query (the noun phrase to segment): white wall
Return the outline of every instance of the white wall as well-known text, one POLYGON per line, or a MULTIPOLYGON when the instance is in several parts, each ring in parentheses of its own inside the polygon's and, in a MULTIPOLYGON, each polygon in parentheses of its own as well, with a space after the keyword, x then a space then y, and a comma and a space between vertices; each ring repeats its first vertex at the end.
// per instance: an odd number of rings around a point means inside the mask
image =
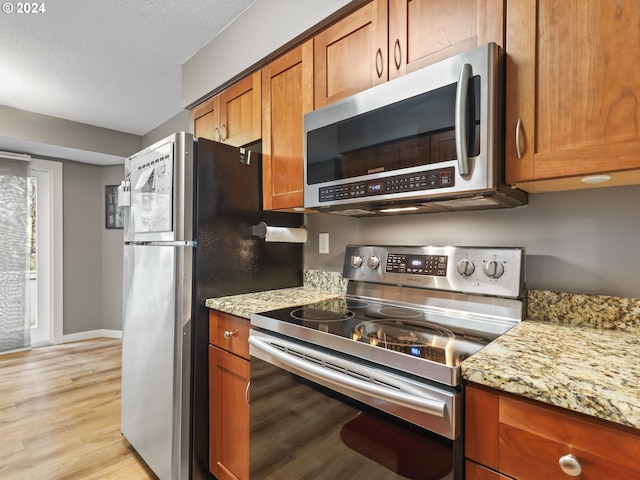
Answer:
POLYGON ((527 288, 536 289, 640 298, 640 215, 637 210, 640 203, 640 186, 630 186, 530 195, 529 206, 507 210, 443 213, 355 219, 326 214, 307 215, 306 221, 309 229, 309 242, 305 247, 305 268, 341 271, 345 244, 350 243, 365 243, 399 245, 432 245, 523 246, 526 250, 527 288), (330 232, 330 255, 317 254, 317 237, 319 232, 330 232))

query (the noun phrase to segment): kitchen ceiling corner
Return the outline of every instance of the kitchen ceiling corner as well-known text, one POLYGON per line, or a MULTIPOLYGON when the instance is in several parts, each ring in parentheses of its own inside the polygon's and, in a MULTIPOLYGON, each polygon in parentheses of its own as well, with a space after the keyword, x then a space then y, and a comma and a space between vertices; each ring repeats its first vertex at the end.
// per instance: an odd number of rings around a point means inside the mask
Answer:
POLYGON ((83 0, 61 0, 63 1, 29 3, 5 2, 0 17, 0 105, 137 135, 144 135, 181 111, 181 65, 251 5, 256 0, 186 0, 179 2, 165 0, 90 2, 83 0), (28 5, 32 13, 19 13, 20 9, 27 10, 28 5))

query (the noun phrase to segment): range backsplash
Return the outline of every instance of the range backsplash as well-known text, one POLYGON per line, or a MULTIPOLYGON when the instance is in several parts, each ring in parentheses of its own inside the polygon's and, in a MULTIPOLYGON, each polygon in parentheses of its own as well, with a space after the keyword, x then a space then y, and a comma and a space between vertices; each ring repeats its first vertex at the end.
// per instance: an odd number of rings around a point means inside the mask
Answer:
POLYGON ((543 321, 576 326, 580 325, 606 329, 630 331, 640 331, 640 299, 634 298, 592 295, 535 290, 528 290, 527 320, 543 321))
MULTIPOLYGON (((527 290, 527 315, 526 320, 541 321, 577 326, 586 326, 607 329, 630 331, 640 330, 640 299, 632 298, 582 294, 537 290, 527 290)), ((338 293, 345 293, 347 282, 339 272, 335 272, 315 270, 304 270, 304 285, 315 289, 338 293)))

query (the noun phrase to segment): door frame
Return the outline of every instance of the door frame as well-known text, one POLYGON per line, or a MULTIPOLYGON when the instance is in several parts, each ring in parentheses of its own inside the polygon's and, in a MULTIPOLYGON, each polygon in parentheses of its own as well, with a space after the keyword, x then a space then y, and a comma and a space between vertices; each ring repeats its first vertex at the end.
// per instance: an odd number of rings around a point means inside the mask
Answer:
POLYGON ((49 272, 51 320, 51 344, 59 344, 63 342, 63 194, 62 190, 63 178, 63 166, 62 162, 31 158, 30 169, 48 172, 51 181, 48 198, 41 198, 40 201, 48 202, 49 208, 51 229, 49 239, 50 245, 49 272))

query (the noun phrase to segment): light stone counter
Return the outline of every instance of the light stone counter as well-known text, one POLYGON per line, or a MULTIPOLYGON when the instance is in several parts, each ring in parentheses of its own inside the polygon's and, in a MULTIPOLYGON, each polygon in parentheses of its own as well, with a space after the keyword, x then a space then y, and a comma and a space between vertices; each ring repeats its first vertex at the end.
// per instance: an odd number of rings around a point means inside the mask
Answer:
POLYGON ((275 290, 207 299, 205 305, 209 308, 249 319, 251 314, 315 302, 337 297, 343 295, 346 290, 346 282, 338 272, 304 271, 304 286, 299 287, 279 289, 275 290))
POLYGON ((529 291, 528 320, 523 322, 462 363, 462 377, 469 381, 624 425, 640 429, 640 300, 546 292, 529 291))
MULTIPOLYGON (((463 362, 461 367, 463 378, 469 381, 624 425, 640 429, 640 300, 537 291, 529 291, 527 316, 526 320, 463 362)), ((346 289, 346 282, 339 273, 307 271, 304 277, 304 286, 300 287, 209 299, 205 304, 210 308, 246 318, 255 313, 324 300, 342 295, 346 289)))
POLYGON ((249 319, 251 314, 319 301, 339 296, 339 294, 316 289, 305 286, 303 287, 289 288, 225 297, 214 298, 206 300, 206 306, 209 308, 249 319))

